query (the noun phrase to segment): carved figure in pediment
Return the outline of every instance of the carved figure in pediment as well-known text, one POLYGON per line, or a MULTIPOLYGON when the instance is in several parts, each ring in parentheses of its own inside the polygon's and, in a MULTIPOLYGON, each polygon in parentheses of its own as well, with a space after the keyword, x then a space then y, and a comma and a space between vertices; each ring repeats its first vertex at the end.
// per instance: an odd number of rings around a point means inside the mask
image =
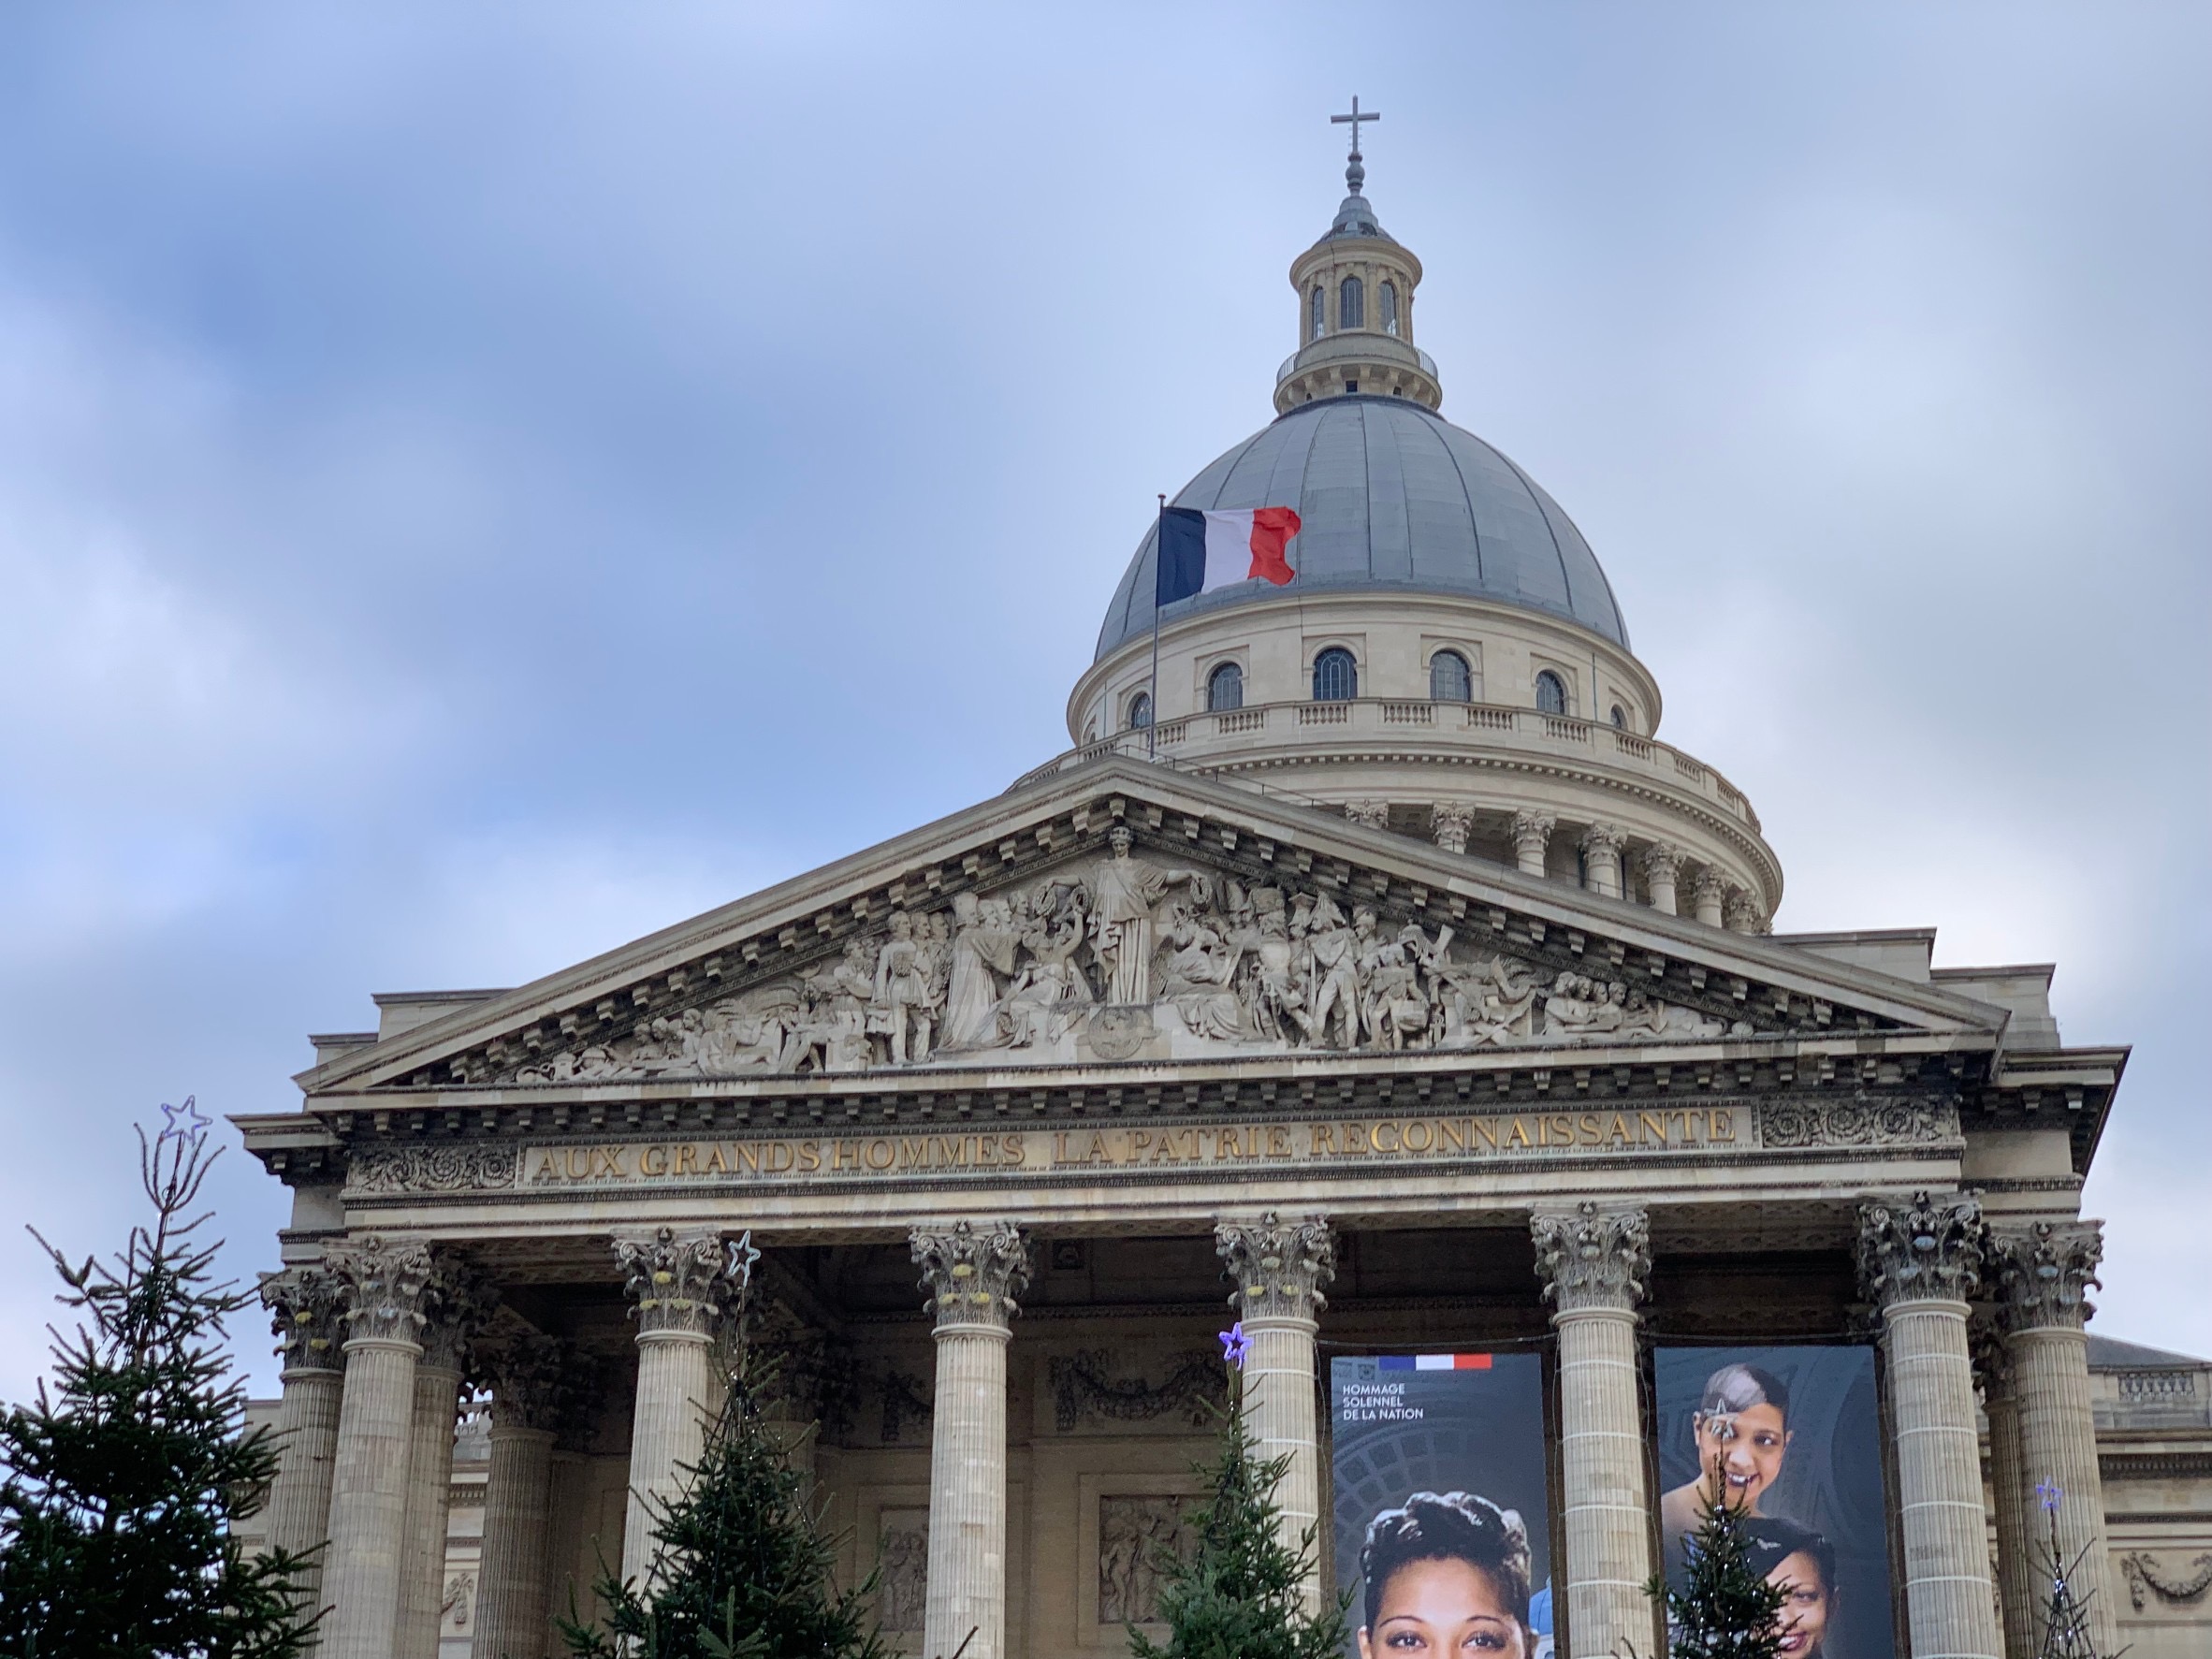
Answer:
POLYGON ((1375 942, 1361 954, 1361 970, 1365 982, 1362 1018, 1371 1044, 1394 1050, 1426 1045, 1434 1011, 1431 985, 1423 982, 1422 966, 1431 952, 1422 928, 1409 924, 1394 938, 1375 942))
POLYGON ((1020 967, 1000 1011, 1000 1028, 1008 1046, 1024 1047, 1057 1043, 1070 1028, 1089 1011, 1094 1001, 1092 988, 1075 959, 1087 946, 1084 915, 1078 894, 1075 903, 1066 908, 1032 905, 1032 923, 1018 940, 1029 959, 1020 967))
POLYGON ((1007 900, 982 898, 972 892, 963 892, 953 896, 953 923, 944 1022, 944 1048, 962 1050, 998 1046, 1005 1041, 997 1020, 1006 983, 1013 977, 1020 937, 1007 900))
POLYGON ((889 937, 878 951, 867 1025, 870 1034, 886 1037, 890 1063, 895 1065, 927 1059, 937 1009, 923 945, 917 939, 912 917, 901 910, 891 917, 889 937))
POLYGON ((1107 982, 1104 1001, 1119 1005, 1143 1005, 1155 1001, 1152 976, 1157 940, 1157 906, 1169 890, 1179 885, 1189 887, 1195 902, 1203 902, 1210 883, 1204 872, 1183 869, 1157 870, 1135 862, 1130 855, 1134 838, 1128 829, 1117 825, 1109 836, 1110 856, 1094 866, 1091 879, 1095 905, 1091 919, 1095 948, 1107 982))
POLYGON ((1186 1028, 1199 1036, 1223 1041, 1239 1041, 1250 1035, 1244 1004, 1236 988, 1238 970, 1245 953, 1246 943, 1189 905, 1179 901, 1170 905, 1164 927, 1160 998, 1172 1004, 1186 1028))
POLYGON ((1560 973, 1544 997, 1545 1029, 1546 1035, 1590 1035, 1618 1032, 1625 1021, 1625 986, 1616 982, 1610 986, 1567 969, 1560 973))
POLYGON ((1671 1038, 1714 1039, 1729 1034, 1731 1027, 1726 1022, 1703 1016, 1695 1011, 1653 1000, 1639 989, 1628 992, 1622 1029, 1626 1034, 1671 1038))
POLYGON ((1333 1047, 1356 1048, 1361 1038, 1361 957, 1375 938, 1375 912, 1363 906, 1356 908, 1352 923, 1346 926, 1341 910, 1325 894, 1309 898, 1302 894, 1295 905, 1290 929, 1295 941, 1300 936, 1302 920, 1304 943, 1312 965, 1308 974, 1315 986, 1305 1027, 1309 1040, 1330 1047, 1332 1024, 1338 1032, 1333 1047))
POLYGON ((1307 1002, 1300 948, 1290 938, 1285 897, 1280 889, 1270 887, 1254 889, 1250 898, 1257 923, 1247 988, 1251 1021, 1256 1033, 1266 1040, 1290 1042, 1304 1035, 1307 1002))

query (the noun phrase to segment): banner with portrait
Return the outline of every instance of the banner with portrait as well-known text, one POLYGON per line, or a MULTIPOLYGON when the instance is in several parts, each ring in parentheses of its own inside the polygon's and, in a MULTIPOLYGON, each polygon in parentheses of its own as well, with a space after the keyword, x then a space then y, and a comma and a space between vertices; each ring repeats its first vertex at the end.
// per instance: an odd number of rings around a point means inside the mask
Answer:
POLYGON ((1337 1588, 1351 1594, 1349 1659, 1404 1651, 1453 1653, 1478 1651, 1511 1659, 1548 1659, 1551 1649, 1551 1563, 1542 1361, 1535 1354, 1401 1354, 1332 1360, 1333 1557, 1337 1588))
POLYGON ((1885 1486, 1872 1347, 1861 1346, 1659 1347, 1653 1357, 1663 1564, 1671 1583, 1682 1582, 1692 1535, 1719 1489, 1753 1521, 1754 1564, 1784 1591, 1781 1659, 1895 1659, 1885 1486))

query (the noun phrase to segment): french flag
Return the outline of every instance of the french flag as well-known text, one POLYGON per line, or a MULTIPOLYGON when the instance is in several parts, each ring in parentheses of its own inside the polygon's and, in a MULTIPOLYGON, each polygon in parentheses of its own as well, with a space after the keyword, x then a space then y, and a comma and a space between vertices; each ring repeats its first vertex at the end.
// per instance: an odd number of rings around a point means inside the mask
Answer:
POLYGON ((1302 528, 1299 515, 1288 507, 1264 507, 1237 511, 1209 511, 1169 506, 1160 513, 1155 604, 1163 605, 1249 579, 1263 579, 1279 586, 1289 583, 1297 573, 1288 560, 1287 546, 1302 528))
POLYGON ((1427 1354, 1408 1356, 1384 1356, 1377 1359, 1378 1369, 1385 1371, 1433 1371, 1492 1370, 1492 1355, 1484 1354, 1427 1354))

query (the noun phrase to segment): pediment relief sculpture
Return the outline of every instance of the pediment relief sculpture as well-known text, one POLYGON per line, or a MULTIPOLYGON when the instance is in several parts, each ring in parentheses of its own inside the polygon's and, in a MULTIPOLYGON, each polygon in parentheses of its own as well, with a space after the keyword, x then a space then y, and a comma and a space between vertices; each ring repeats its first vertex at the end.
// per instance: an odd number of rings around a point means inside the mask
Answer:
POLYGON ((516 1083, 851 1072, 872 1069, 965 1064, 999 1054, 1039 1062, 1201 1057, 1302 1049, 1449 1051, 1597 1041, 1641 1042, 1748 1035, 1752 1027, 1654 998, 1623 978, 1559 970, 1469 947, 1449 925, 1386 924, 1374 906, 1288 880, 1259 882, 1136 854, 1128 831, 1116 827, 1103 857, 992 892, 960 891, 939 908, 895 910, 881 928, 851 938, 836 958, 703 1005, 651 1016, 623 1035, 547 1055, 511 1072, 516 1083))

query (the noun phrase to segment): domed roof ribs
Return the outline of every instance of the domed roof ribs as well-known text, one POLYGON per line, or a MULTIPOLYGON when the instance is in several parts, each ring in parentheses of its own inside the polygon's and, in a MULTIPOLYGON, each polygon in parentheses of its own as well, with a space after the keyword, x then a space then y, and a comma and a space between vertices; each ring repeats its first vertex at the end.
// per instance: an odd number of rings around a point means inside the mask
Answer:
POLYGON ((1479 520, 1473 509, 1473 492, 1457 455, 1441 431, 1423 423, 1417 423, 1439 447, 1451 466, 1459 483, 1474 546, 1477 587, 1488 587, 1488 577, 1479 520))
POLYGON ((1533 482, 1519 465, 1501 451, 1496 451, 1492 449, 1512 472, 1528 494, 1532 506, 1544 525, 1560 570, 1563 589, 1566 596, 1568 615, 1573 616, 1575 589, 1572 574, 1564 552, 1559 542, 1557 531, 1544 509, 1544 502, 1533 482))

